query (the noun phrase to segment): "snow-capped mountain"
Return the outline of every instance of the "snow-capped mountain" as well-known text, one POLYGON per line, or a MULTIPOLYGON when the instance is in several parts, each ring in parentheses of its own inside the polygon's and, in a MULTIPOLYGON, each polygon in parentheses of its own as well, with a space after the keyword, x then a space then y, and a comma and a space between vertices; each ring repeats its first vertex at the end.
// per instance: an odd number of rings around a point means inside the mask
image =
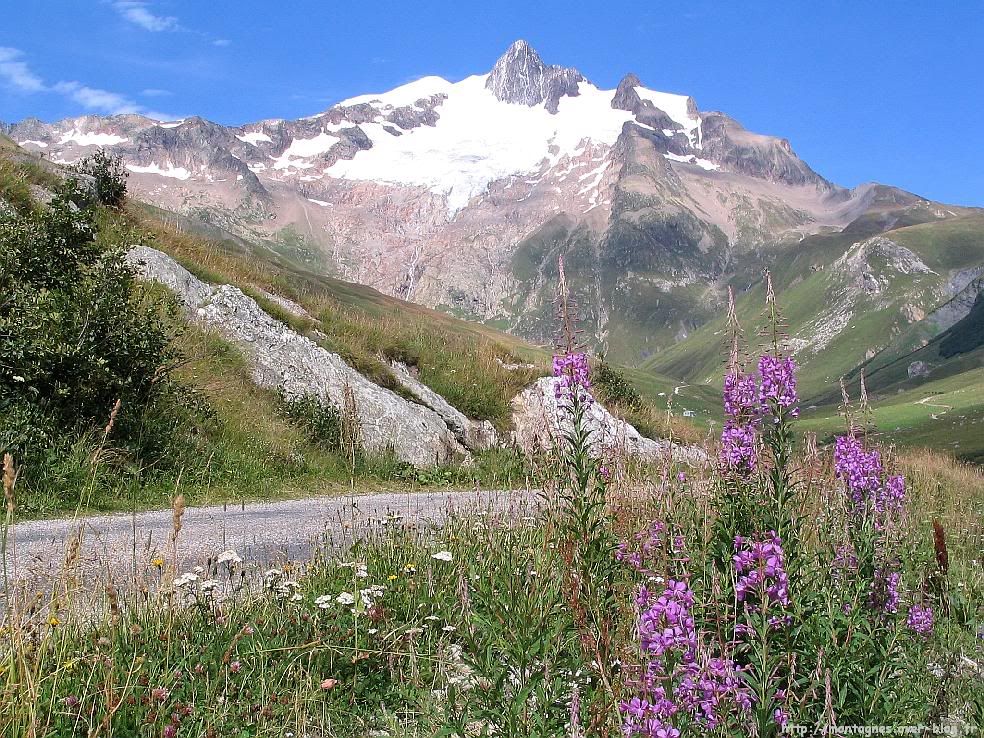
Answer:
POLYGON ((143 200, 205 220, 309 262, 311 267, 428 305, 499 324, 537 338, 549 336, 551 285, 558 255, 564 255, 597 341, 617 353, 655 350, 696 327, 719 306, 725 279, 768 261, 767 249, 814 232, 843 228, 866 212, 934 205, 907 193, 871 184, 848 191, 824 179, 797 157, 786 140, 752 133, 723 113, 701 111, 690 96, 657 91, 629 73, 614 90, 599 89, 575 69, 545 64, 529 45, 519 40, 485 73, 454 82, 429 76, 386 92, 349 98, 312 117, 296 120, 266 120, 233 129, 197 118, 161 122, 134 115, 76 118, 48 125, 30 118, 7 129, 18 144, 68 164, 103 147, 125 158, 131 189, 143 200))

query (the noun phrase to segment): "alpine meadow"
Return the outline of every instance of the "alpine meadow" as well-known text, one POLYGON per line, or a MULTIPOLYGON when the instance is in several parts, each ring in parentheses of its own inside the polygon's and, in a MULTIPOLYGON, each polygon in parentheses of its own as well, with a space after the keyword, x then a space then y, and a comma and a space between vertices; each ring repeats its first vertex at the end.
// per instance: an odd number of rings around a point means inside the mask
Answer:
MULTIPOLYGON (((0 452, 3 492, 0 735, 11 738, 426 738, 656 738, 863 735, 973 736, 984 727, 984 207, 948 204, 879 182, 844 187, 816 172, 786 139, 752 132, 732 117, 629 73, 607 87, 515 40, 485 72, 462 77, 415 76, 385 92, 352 95, 312 115, 227 125, 253 106, 215 88, 222 121, 152 111, 191 109, 193 86, 230 73, 244 27, 271 35, 278 19, 213 18, 211 10, 152 0, 101 3, 50 21, 54 39, 68 17, 103 17, 121 46, 78 50, 76 71, 27 52, 37 40, 0 37, 0 118, 35 103, 39 116, 0 122, 0 452), (61 79, 84 79, 90 54, 116 58, 133 39, 146 52, 100 78, 123 94, 61 79), (214 61, 180 72, 181 48, 214 61)), ((335 91, 391 69, 409 25, 319 83, 335 91)), ((289 74, 255 81, 258 96, 273 85, 292 110, 289 74)), ((476 39, 498 37, 501 7, 469 31, 476 39)), ((364 37, 379 9, 366 8, 349 41, 364 37)), ((599 24, 584 56, 597 55, 608 28, 599 24)), ((751 50, 748 54, 748 93, 761 84, 751 50)), ((306 58, 300 43, 276 53, 306 58)), ((699 68, 728 64, 722 51, 699 68)))

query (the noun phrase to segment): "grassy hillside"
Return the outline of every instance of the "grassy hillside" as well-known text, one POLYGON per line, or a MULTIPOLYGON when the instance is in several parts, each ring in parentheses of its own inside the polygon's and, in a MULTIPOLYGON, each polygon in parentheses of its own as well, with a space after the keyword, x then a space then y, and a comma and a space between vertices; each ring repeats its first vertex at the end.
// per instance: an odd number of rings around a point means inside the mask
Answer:
MULTIPOLYGON (((255 387, 240 351, 217 335, 185 322, 173 306, 160 309, 177 360, 169 364, 174 393, 154 408, 123 405, 111 434, 101 432, 112 410, 107 406, 94 421, 62 432, 56 448, 22 450, 35 458, 26 463, 19 512, 30 517, 79 508, 88 510, 157 507, 167 504, 178 482, 190 503, 305 495, 342 490, 442 485, 503 487, 521 483, 528 470, 519 455, 509 449, 479 454, 473 467, 416 470, 389 457, 361 458, 357 464, 315 432, 319 419, 296 414, 275 393, 255 387)), ((511 399, 532 381, 549 371, 551 351, 486 326, 383 295, 371 288, 326 277, 284 254, 276 244, 250 243, 210 225, 130 200, 123 209, 95 206, 90 213, 95 247, 111 254, 140 243, 165 251, 204 281, 237 285, 274 316, 335 353, 373 381, 409 398, 391 373, 389 359, 415 366, 418 378, 471 418, 490 421, 505 435, 510 429, 511 399), (271 295, 295 301, 308 312, 307 318, 286 311, 271 295)), ((705 392, 651 373, 630 372, 630 380, 642 393, 629 403, 598 388, 599 395, 647 433, 699 439, 702 432, 678 418, 685 408, 697 411, 702 422, 712 414, 710 397, 705 392), (666 416, 667 398, 671 398, 677 418, 666 416)), ((38 186, 51 193, 62 189, 63 170, 0 141, 0 196, 24 215, 39 213, 38 186)), ((166 289, 135 284, 132 301, 165 306, 172 301, 166 289)))
MULTIPOLYGON (((856 389, 860 371, 864 369, 879 428, 889 440, 909 445, 927 445, 949 449, 966 458, 980 458, 982 429, 974 424, 984 412, 984 380, 980 342, 983 307, 976 305, 971 315, 942 333, 932 320, 922 319, 949 299, 950 280, 963 284, 984 265, 984 211, 967 209, 945 218, 935 218, 921 208, 894 214, 888 224, 875 212, 862 217, 842 232, 811 236, 776 253, 770 268, 792 350, 798 348, 800 390, 805 399, 807 425, 824 434, 844 425, 836 413, 841 398, 838 382, 842 375, 856 389), (929 377, 908 377, 911 363, 923 361, 930 371, 929 377), (953 406, 944 416, 931 406, 941 394, 940 404, 953 406)), ((692 383, 720 386, 727 343, 724 314, 667 350, 648 359, 641 369, 692 383)), ((759 279, 737 295, 736 312, 754 351, 764 319, 765 286, 759 279)))

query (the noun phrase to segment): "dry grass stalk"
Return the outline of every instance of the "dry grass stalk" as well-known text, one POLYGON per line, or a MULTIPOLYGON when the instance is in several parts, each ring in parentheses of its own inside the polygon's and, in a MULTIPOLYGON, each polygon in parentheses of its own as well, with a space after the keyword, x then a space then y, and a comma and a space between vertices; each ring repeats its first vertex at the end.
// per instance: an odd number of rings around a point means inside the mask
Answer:
POLYGON ((12 518, 15 506, 14 487, 16 479, 16 472, 13 457, 10 453, 5 453, 3 459, 3 486, 8 518, 12 518))
POLYGON ((945 577, 948 573, 949 569, 949 557, 944 528, 938 519, 933 520, 935 558, 941 574, 945 577))
POLYGON ((117 399, 114 404, 110 414, 108 422, 104 429, 103 440, 103 444, 107 440, 113 429, 122 404, 121 399, 117 399))

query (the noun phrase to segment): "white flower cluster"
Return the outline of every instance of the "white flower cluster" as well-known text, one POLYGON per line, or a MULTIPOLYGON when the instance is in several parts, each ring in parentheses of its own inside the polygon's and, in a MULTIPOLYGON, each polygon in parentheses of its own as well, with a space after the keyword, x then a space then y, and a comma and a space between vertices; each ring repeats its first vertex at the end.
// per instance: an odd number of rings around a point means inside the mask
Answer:
POLYGON ((291 602, 300 602, 303 598, 299 591, 299 583, 295 580, 287 578, 284 572, 278 569, 270 569, 265 572, 263 578, 265 588, 270 591, 274 598, 278 600, 285 600, 291 602))

